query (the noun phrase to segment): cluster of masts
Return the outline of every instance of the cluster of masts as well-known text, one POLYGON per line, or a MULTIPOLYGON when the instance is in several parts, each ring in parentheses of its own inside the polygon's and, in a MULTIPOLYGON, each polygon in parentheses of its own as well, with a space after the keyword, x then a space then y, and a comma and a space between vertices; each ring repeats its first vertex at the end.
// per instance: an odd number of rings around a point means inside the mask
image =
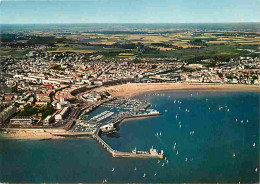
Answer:
POLYGON ((143 104, 140 100, 134 99, 121 98, 119 99, 115 99, 112 101, 107 102, 102 104, 101 106, 103 107, 112 108, 128 110, 133 110, 142 106, 143 104))

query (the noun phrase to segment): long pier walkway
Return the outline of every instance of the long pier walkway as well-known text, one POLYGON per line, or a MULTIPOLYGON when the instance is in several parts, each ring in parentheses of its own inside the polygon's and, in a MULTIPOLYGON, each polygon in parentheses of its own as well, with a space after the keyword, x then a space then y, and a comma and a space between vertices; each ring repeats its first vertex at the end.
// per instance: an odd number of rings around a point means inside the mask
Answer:
MULTIPOLYGON (((103 140, 99 135, 101 132, 101 126, 99 126, 94 133, 93 138, 99 142, 108 152, 112 154, 113 157, 127 157, 144 158, 163 158, 163 155, 161 154, 140 153, 142 154, 138 153, 138 154, 130 152, 122 152, 112 149, 110 145, 103 140)), ((125 116, 119 118, 113 122, 113 124, 117 124, 124 120, 125 118, 129 118, 129 116, 125 115, 127 116, 123 115, 125 116)))

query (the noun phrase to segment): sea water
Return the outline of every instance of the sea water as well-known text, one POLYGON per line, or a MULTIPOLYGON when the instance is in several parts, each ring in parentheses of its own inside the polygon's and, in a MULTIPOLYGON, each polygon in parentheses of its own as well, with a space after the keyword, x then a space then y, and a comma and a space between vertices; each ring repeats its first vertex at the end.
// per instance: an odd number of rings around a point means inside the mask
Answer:
MULTIPOLYGON (((160 111, 162 116, 124 122, 117 133, 102 137, 112 148, 121 151, 130 151, 134 149, 146 151, 153 147, 164 152, 167 160, 131 158, 114 158, 99 144, 95 140, 87 139, 48 140, 44 141, 28 140, 0 140, 0 182, 101 182, 105 179, 110 182, 214 182, 259 182, 259 125, 260 121, 259 92, 211 91, 189 91, 159 92, 147 93, 135 97, 152 103, 152 108, 160 111), (162 135, 157 137, 157 132, 162 135)), ((96 114, 99 110, 92 112, 96 114)))

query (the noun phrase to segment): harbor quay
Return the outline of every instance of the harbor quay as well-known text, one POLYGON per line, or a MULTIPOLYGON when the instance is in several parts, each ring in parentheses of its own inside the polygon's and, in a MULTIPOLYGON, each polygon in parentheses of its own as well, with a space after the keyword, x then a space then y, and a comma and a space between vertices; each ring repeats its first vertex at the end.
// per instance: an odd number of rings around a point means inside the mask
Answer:
POLYGON ((81 101, 80 104, 68 107, 67 108, 66 114, 61 114, 61 119, 47 126, 42 126, 34 127, 30 126, 26 127, 6 127, 4 133, 11 138, 20 139, 35 139, 44 140, 68 138, 93 138, 99 143, 114 157, 125 157, 148 158, 164 158, 163 151, 164 150, 158 151, 152 147, 149 151, 138 151, 135 149, 129 152, 123 152, 114 149, 102 139, 102 134, 109 134, 117 131, 117 129, 124 121, 136 119, 156 117, 162 115, 159 111, 148 108, 152 105, 148 102, 144 102, 137 99, 124 98, 120 97, 115 98, 108 95, 108 97, 96 102, 91 102, 81 101))
POLYGON ((155 150, 152 146, 149 151, 137 151, 136 148, 130 152, 123 152, 115 150, 107 143, 103 140, 100 136, 103 132, 106 133, 113 131, 115 126, 121 123, 125 120, 129 119, 133 119, 143 117, 151 117, 161 115, 158 111, 153 110, 148 113, 137 114, 132 112, 125 114, 121 117, 117 119, 112 122, 109 122, 111 128, 109 129, 104 129, 104 126, 106 127, 106 125, 104 125, 97 128, 93 136, 94 139, 105 148, 108 152, 112 154, 113 157, 130 158, 130 157, 135 158, 157 158, 162 159, 164 158, 163 151, 162 149, 159 153, 156 149, 155 150))
MULTIPOLYGON (((108 152, 112 154, 113 158, 114 157, 120 158, 118 157, 125 158, 157 158, 162 159, 164 158, 163 151, 160 152, 160 153, 155 149, 152 147, 149 152, 147 151, 138 151, 135 149, 131 152, 123 152, 112 149, 110 145, 103 140, 99 135, 99 133, 97 133, 93 135, 93 138, 105 148, 108 152)), ((100 132, 100 129, 98 129, 98 132, 100 132)))

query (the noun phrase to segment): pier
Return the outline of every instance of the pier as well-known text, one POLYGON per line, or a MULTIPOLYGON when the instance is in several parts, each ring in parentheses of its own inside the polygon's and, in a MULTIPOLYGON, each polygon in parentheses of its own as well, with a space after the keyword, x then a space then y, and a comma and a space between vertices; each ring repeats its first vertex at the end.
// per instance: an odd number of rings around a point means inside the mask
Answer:
MULTIPOLYGON (((142 158, 157 158, 162 159, 164 158, 163 154, 157 153, 157 152, 153 154, 151 153, 145 152, 147 153, 140 153, 126 152, 122 152, 115 150, 98 135, 102 134, 101 126, 99 126, 94 133, 93 138, 105 148, 113 157, 117 157, 142 158)), ((111 122, 115 125, 121 122, 125 119, 130 118, 134 118, 135 116, 124 115, 124 116, 119 118, 113 122, 111 122)), ((151 116, 150 114, 149 116, 151 116)))

